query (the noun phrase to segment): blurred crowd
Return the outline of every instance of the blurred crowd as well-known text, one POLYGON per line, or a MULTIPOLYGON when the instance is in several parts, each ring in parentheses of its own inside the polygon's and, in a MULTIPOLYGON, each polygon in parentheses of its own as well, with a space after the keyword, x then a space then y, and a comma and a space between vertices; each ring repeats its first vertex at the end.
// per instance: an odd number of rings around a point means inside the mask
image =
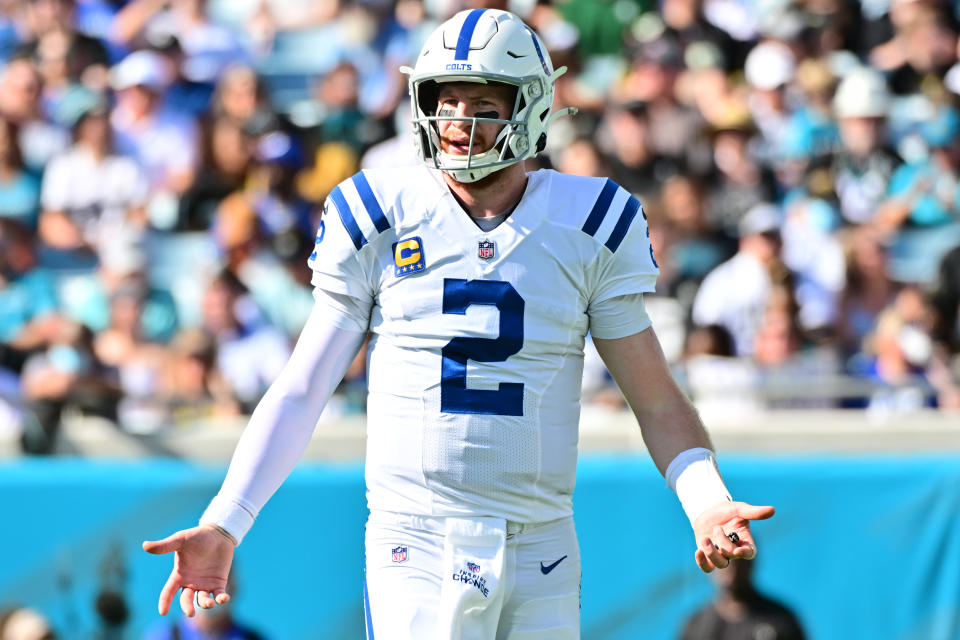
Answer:
MULTIPOLYGON (((880 411, 960 407, 960 110, 960 5, 933 0, 661 0, 512 0, 0 0, 0 435, 18 434, 28 452, 50 452, 65 412, 104 416, 128 432, 145 433, 249 412, 284 362, 313 302, 306 259, 328 190, 360 168, 415 163, 403 64, 411 64, 428 32, 458 9, 483 6, 511 9, 540 32, 556 65, 571 69, 557 81, 557 105, 579 107, 579 115, 555 123, 545 152, 531 166, 615 179, 643 201, 662 275, 648 305, 671 364, 702 410, 794 406, 864 407, 880 411)), ((329 409, 335 413, 363 412, 364 370, 359 357, 329 409)), ((622 403, 594 354, 587 356, 586 400, 622 403)))

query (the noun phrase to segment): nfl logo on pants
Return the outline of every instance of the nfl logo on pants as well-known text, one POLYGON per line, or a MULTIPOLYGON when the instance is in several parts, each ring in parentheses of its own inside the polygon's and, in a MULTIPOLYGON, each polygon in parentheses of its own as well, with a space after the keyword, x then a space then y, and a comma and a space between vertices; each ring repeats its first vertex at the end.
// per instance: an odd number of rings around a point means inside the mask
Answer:
POLYGON ((478 243, 478 257, 485 260, 489 260, 493 258, 495 254, 495 243, 488 240, 480 240, 478 243))
POLYGON ((392 549, 392 561, 396 563, 400 563, 407 560, 407 546, 399 546, 392 549))

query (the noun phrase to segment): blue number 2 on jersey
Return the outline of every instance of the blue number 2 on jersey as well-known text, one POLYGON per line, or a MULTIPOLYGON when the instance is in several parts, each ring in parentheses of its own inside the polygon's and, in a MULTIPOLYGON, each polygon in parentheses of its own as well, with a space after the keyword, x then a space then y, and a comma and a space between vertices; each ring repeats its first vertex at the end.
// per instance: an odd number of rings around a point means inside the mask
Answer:
POLYGON ((466 367, 468 359, 478 362, 501 362, 520 351, 524 336, 524 300, 510 283, 502 281, 468 280, 445 278, 444 282, 442 313, 465 315, 467 308, 474 304, 494 305, 499 313, 499 335, 496 339, 459 337, 451 339, 442 350, 441 411, 451 413, 483 414, 523 416, 523 383, 501 382, 497 390, 468 389, 466 367))

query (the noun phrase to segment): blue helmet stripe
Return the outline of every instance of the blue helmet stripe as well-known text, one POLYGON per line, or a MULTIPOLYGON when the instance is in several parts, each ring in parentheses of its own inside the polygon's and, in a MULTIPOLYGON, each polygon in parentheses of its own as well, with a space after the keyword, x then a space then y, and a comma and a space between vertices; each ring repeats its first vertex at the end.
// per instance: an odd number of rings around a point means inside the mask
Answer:
POLYGON ((361 249, 367 242, 356 222, 343 194, 339 186, 337 186, 330 192, 330 197, 337 209, 340 218, 353 243, 357 250, 361 249))
POLYGON ((548 77, 550 74, 545 58, 539 43, 538 39, 531 29, 527 29, 531 36, 534 45, 542 66, 544 72, 548 77))
POLYGON ((631 196, 625 205, 620 217, 605 245, 611 252, 615 252, 623 240, 632 222, 640 208, 640 202, 636 197, 631 196))
POLYGON ((608 178, 591 212, 582 228, 584 232, 591 236, 595 234, 607 213, 613 198, 618 188, 616 183, 608 178))
POLYGON ((382 233, 391 227, 386 218, 378 201, 363 172, 362 171, 355 174, 352 179, 364 206, 368 214, 378 231, 382 233))
POLYGON ((473 34, 480 16, 485 12, 485 9, 473 9, 466 18, 462 26, 458 39, 455 54, 455 60, 467 60, 468 55, 473 34))

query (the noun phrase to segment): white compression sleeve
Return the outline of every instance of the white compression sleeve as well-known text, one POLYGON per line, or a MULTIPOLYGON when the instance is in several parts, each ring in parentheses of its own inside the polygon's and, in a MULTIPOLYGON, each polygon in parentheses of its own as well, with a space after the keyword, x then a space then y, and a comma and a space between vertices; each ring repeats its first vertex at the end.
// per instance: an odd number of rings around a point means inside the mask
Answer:
POLYGON ((668 466, 665 475, 668 485, 675 490, 691 525, 704 510, 719 502, 730 501, 731 497, 720 475, 714 453, 708 448, 692 448, 679 453, 668 466))
POLYGON ((213 524, 225 530, 239 543, 250 528, 259 511, 291 472, 308 444, 323 408, 359 350, 366 332, 358 330, 358 319, 346 309, 342 300, 328 299, 327 294, 320 292, 289 361, 256 407, 238 443, 221 489, 202 516, 199 522, 213 524))

